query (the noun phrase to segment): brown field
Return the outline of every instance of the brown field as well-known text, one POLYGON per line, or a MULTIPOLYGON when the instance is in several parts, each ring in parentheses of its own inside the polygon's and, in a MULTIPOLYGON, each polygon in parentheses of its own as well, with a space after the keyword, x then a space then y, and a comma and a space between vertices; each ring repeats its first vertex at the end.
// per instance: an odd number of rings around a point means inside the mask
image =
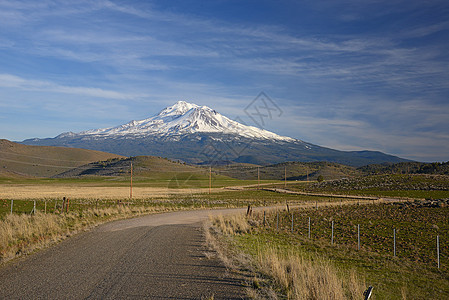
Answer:
MULTIPOLYGON (((74 199, 125 199, 130 197, 130 187, 102 187, 67 185, 2 185, 0 191, 0 199, 15 199, 19 200, 30 199, 43 199, 68 197, 74 199)), ((172 189, 161 187, 133 187, 132 193, 133 199, 144 199, 158 197, 167 197, 176 194, 189 194, 208 193, 209 189, 207 188, 179 189, 172 189)), ((222 191, 224 190, 221 188, 214 188, 211 192, 222 191)))

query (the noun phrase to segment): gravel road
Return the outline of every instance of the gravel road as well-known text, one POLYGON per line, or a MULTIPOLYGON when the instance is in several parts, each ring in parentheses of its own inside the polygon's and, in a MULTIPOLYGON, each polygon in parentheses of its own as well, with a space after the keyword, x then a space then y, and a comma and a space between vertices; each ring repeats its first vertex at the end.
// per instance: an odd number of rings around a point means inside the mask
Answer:
POLYGON ((82 233, 62 242, 55 246, 8 264, 0 269, 0 299, 207 299, 213 296, 213 299, 245 299, 244 279, 239 275, 228 271, 218 259, 205 254, 211 251, 206 247, 201 224, 210 214, 231 214, 245 209, 237 210, 213 210, 177 212, 146 216, 133 219, 117 221, 102 225, 88 232, 82 233))

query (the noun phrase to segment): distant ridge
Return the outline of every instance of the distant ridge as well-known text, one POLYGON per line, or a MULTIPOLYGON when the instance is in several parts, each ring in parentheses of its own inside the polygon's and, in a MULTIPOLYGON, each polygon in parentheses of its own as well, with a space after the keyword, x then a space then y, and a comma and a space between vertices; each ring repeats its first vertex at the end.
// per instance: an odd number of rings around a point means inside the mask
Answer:
POLYGON ((30 146, 8 141, 10 140, 0 139, 0 176, 11 177, 11 176, 39 177, 50 177, 60 173, 82 165, 97 161, 101 161, 110 159, 124 157, 119 155, 92 150, 81 149, 61 147, 39 146, 30 146))
POLYGON ((206 106, 201 106, 183 101, 178 102, 164 109, 158 115, 139 121, 131 121, 125 124, 114 127, 84 131, 79 133, 70 132, 61 134, 54 138, 40 139, 29 139, 21 142, 28 145, 41 145, 73 147, 98 150, 129 156, 148 155, 165 157, 196 164, 248 163, 263 165, 292 161, 310 162, 315 161, 326 161, 355 166, 387 162, 394 163, 408 161, 401 158, 376 151, 341 151, 323 147, 254 127, 241 124, 226 117, 206 106))

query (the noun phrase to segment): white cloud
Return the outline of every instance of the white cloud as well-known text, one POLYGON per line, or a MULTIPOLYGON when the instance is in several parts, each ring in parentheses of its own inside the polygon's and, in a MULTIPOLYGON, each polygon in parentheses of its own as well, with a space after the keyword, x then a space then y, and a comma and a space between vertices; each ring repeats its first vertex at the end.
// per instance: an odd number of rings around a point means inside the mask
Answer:
MULTIPOLYGON (((79 1, 74 2, 32 1, 27 2, 1 1, 0 6, 0 23, 4 33, 0 37, 0 50, 8 52, 0 69, 0 86, 6 90, 39 92, 38 95, 61 94, 90 98, 101 104, 94 109, 100 109, 106 98, 123 102, 133 100, 128 111, 146 117, 145 104, 156 114, 155 105, 165 106, 179 99, 190 100, 229 112, 231 118, 240 114, 241 110, 263 89, 274 97, 284 97, 287 124, 273 122, 270 126, 281 129, 280 134, 293 135, 316 143, 353 149, 369 148, 402 153, 397 145, 401 145, 417 155, 421 143, 430 143, 426 136, 439 140, 438 149, 449 143, 444 131, 449 127, 449 108, 445 103, 448 94, 449 70, 446 47, 443 43, 418 43, 414 40, 448 29, 449 23, 436 20, 389 32, 371 31, 360 34, 325 30, 311 34, 299 27, 289 28, 287 22, 270 25, 247 22, 243 23, 200 17, 170 10, 159 10, 147 2, 79 1), (292 103, 299 103, 305 98, 303 107, 292 108, 295 114, 288 115, 292 103), (61 66, 69 65, 70 73, 61 71, 61 66), (8 66, 8 57, 19 58, 8 66)), ((393 12, 398 13, 419 7, 417 2, 405 5, 405 1, 375 1, 368 5, 362 1, 342 0, 307 4, 329 12, 338 5, 344 8, 329 17, 352 22, 359 21, 366 17, 373 18, 393 12), (372 11, 366 8, 380 3, 393 9, 372 11)), ((56 102, 52 109, 59 109, 56 102)))
POLYGON ((23 90, 27 90, 44 92, 61 93, 94 97, 113 99, 133 99, 145 97, 148 95, 140 94, 124 93, 116 91, 92 87, 66 86, 47 81, 25 79, 11 74, 0 74, 0 86, 10 88, 17 88, 23 90))

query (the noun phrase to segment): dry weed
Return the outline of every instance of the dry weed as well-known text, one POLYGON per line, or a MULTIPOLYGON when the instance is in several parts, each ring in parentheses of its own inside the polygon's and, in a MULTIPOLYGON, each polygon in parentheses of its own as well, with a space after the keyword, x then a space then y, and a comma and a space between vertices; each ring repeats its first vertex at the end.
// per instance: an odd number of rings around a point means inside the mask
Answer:
POLYGON ((402 300, 406 300, 407 298, 407 287, 405 286, 404 285, 401 289, 401 296, 402 300))
POLYGON ((241 234, 249 232, 251 228, 244 214, 237 214, 231 216, 223 217, 222 215, 218 216, 213 219, 213 225, 217 227, 222 233, 229 235, 241 234))
POLYGON ((0 221, 0 259, 9 258, 16 254, 20 254, 26 248, 30 248, 30 244, 40 244, 44 238, 50 238, 61 232, 64 223, 61 217, 56 215, 46 215, 38 212, 34 215, 16 215, 14 214, 6 216, 4 220, 0 221))
POLYGON ((118 207, 96 208, 90 209, 79 212, 72 212, 65 214, 58 215, 54 214, 44 214, 38 211, 35 215, 19 214, 6 215, 4 219, 0 220, 0 262, 5 262, 19 255, 33 251, 34 249, 44 247, 53 242, 64 238, 78 231, 87 229, 96 224, 111 220, 155 212, 171 210, 164 207, 139 207, 117 206, 118 207))
MULTIPOLYGON (((129 187, 125 186, 121 187, 114 186, 104 187, 86 185, 66 184, 33 184, 28 185, 16 184, 3 184, 0 193, 0 199, 15 199, 19 200, 36 199, 52 199, 66 197, 73 199, 79 198, 86 199, 125 199, 129 197, 129 187)), ((196 193, 205 193, 207 190, 203 188, 193 189, 170 189, 162 187, 141 187, 137 186, 133 188, 133 199, 145 199, 153 197, 164 198, 173 195, 182 195, 196 193)))
MULTIPOLYGON (((364 286, 363 281, 359 279, 355 271, 345 272, 337 269, 331 262, 319 257, 314 257, 308 260, 298 253, 291 252, 287 254, 270 246, 259 244, 256 260, 257 266, 260 272, 272 278, 274 282, 275 286, 279 287, 287 296, 288 299, 310 299, 331 300, 346 299, 359 299, 363 296, 364 286)), ((212 224, 222 233, 228 235, 242 234, 250 232, 251 227, 247 219, 244 215, 235 215, 230 217, 219 216, 211 219, 212 224)), ((255 298, 258 298, 258 291, 253 290, 250 294, 255 298)))
POLYGON ((328 261, 322 258, 318 257, 311 259, 306 259, 297 253, 284 254, 273 248, 268 248, 261 251, 258 257, 258 264, 263 273, 272 276, 278 286, 282 287, 289 299, 327 299, 331 300, 340 299, 360 299, 365 287, 357 277, 356 273, 352 271, 344 276, 347 280, 344 280, 338 275, 342 273, 328 261))

